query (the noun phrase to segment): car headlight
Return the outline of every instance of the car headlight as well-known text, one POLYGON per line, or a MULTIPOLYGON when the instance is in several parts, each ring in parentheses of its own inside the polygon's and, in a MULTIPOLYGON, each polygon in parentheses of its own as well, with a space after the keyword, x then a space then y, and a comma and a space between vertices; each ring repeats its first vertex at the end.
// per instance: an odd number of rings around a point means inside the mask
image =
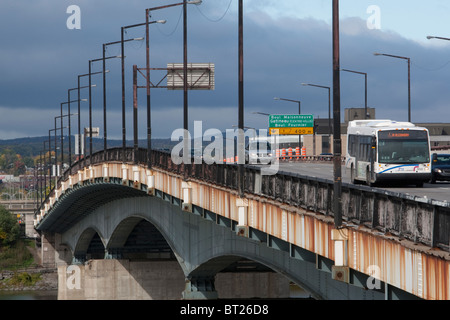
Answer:
POLYGON ((442 170, 438 168, 434 169, 434 171, 438 173, 442 173, 442 170))

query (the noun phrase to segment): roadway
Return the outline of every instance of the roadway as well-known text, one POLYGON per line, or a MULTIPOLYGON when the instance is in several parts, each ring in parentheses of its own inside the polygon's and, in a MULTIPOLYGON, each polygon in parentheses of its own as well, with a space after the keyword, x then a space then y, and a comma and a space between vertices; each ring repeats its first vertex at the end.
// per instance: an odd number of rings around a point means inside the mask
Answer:
MULTIPOLYGON (((386 184, 377 186, 376 188, 384 189, 389 191, 421 197, 425 197, 431 199, 450 202, 450 182, 438 182, 435 184, 425 183, 423 188, 418 188, 413 185, 402 185, 386 184)), ((326 179, 333 181, 334 179, 334 171, 332 162, 280 162, 279 171, 292 172, 307 176, 308 176, 326 179)), ((342 165, 342 181, 345 183, 350 183, 349 174, 347 174, 345 167, 342 165)))

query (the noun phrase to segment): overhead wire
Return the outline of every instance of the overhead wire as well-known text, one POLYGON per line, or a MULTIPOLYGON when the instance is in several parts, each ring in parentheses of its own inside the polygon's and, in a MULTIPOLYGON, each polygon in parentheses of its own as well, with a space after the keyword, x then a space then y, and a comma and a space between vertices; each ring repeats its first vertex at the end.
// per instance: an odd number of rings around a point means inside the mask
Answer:
POLYGON ((200 8, 200 6, 196 6, 200 14, 206 19, 211 22, 218 22, 222 20, 226 15, 229 11, 231 4, 233 1, 234 0, 230 0, 228 5, 224 13, 217 19, 213 19, 208 17, 200 8))
POLYGON ((184 10, 180 9, 180 13, 176 24, 174 28, 171 32, 167 33, 163 32, 159 25, 160 24, 157 24, 157 28, 160 33, 165 36, 168 37, 173 35, 177 29, 180 23, 182 16, 183 11, 184 10))
POLYGON ((413 61, 411 61, 411 65, 416 67, 422 70, 427 71, 438 71, 443 69, 448 65, 450 64, 450 61, 448 61, 442 65, 438 67, 434 68, 426 68, 419 65, 413 61))

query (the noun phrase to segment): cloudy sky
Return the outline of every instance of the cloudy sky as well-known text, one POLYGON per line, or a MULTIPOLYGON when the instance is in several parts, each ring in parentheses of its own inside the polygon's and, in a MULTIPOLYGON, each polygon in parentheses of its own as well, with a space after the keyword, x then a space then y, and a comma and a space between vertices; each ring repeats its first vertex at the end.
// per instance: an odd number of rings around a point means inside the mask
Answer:
MULTIPOLYGON (((88 73, 89 61, 102 57, 102 44, 120 40, 121 27, 145 22, 145 9, 175 2, 158 0, 1 0, 0 6, 0 139, 34 136, 46 136, 60 113, 61 103, 68 101, 68 90, 77 87, 78 75, 88 73), (79 15, 66 9, 74 5, 80 9, 79 15), (75 22, 79 23, 80 29, 67 28, 75 22)), ((450 41, 425 39, 427 35, 450 37, 450 2, 446 0, 342 0, 340 5, 341 53, 341 67, 368 73, 368 104, 376 110, 376 117, 407 121, 407 64, 404 60, 372 55, 377 52, 411 57, 412 122, 450 122, 449 100, 450 96, 450 41)), ((318 88, 300 86, 302 82, 332 87, 332 65, 331 0, 244 0, 244 40, 245 126, 267 129, 267 118, 254 112, 281 114, 297 113, 297 104, 272 99, 278 97, 302 101, 302 113, 325 119, 328 115, 328 91, 318 88)), ((189 127, 195 120, 203 122, 203 128, 231 129, 238 123, 238 43, 237 0, 204 0, 200 6, 188 5, 188 61, 194 63, 215 63, 215 91, 189 91, 189 127)), ((164 68, 169 63, 183 62, 182 31, 182 6, 154 11, 151 18, 168 20, 166 24, 150 25, 151 65, 156 68, 164 68)), ((152 119, 153 137, 169 137, 174 130, 183 126, 183 91, 152 89, 152 119)), ((119 58, 107 61, 108 137, 121 139, 121 71, 119 58)), ((145 41, 135 41, 125 44, 126 74, 127 138, 132 140, 132 64, 145 67, 145 41)), ((344 108, 364 107, 364 78, 356 74, 341 72, 341 96, 342 118, 344 108)), ((93 112, 93 125, 101 128, 99 135, 103 136, 102 99, 102 79, 97 74, 91 81, 98 86, 92 90, 93 112)), ((146 114, 145 89, 139 89, 140 138, 145 138, 146 114)), ((144 37, 145 28, 128 28, 125 38, 144 37)), ((88 103, 81 102, 81 127, 88 126, 88 103)), ((107 50, 108 57, 120 54, 120 45, 110 45, 107 50)), ((101 71, 101 62, 92 63, 93 72, 101 71)), ((158 82, 163 73, 153 72, 152 81, 158 82)), ((89 96, 85 88, 81 93, 83 100, 89 96)), ((77 91, 71 91, 71 100, 77 99, 77 91)), ((77 127, 76 117, 72 117, 72 128, 77 127)), ((82 86, 87 85, 87 77, 83 77, 82 86)), ((63 113, 67 114, 67 104, 63 104, 63 113)), ((139 77, 139 85, 144 85, 144 78, 139 77)), ((74 113, 76 104, 71 104, 74 113)))

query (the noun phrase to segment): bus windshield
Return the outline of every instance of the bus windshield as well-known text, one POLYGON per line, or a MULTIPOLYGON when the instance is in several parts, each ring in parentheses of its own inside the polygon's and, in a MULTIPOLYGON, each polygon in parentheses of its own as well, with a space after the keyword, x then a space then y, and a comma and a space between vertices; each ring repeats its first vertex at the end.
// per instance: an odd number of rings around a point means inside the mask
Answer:
POLYGON ((390 131, 380 131, 378 134, 378 163, 395 164, 428 163, 430 160, 428 136, 426 131, 400 130, 394 130, 390 131))

